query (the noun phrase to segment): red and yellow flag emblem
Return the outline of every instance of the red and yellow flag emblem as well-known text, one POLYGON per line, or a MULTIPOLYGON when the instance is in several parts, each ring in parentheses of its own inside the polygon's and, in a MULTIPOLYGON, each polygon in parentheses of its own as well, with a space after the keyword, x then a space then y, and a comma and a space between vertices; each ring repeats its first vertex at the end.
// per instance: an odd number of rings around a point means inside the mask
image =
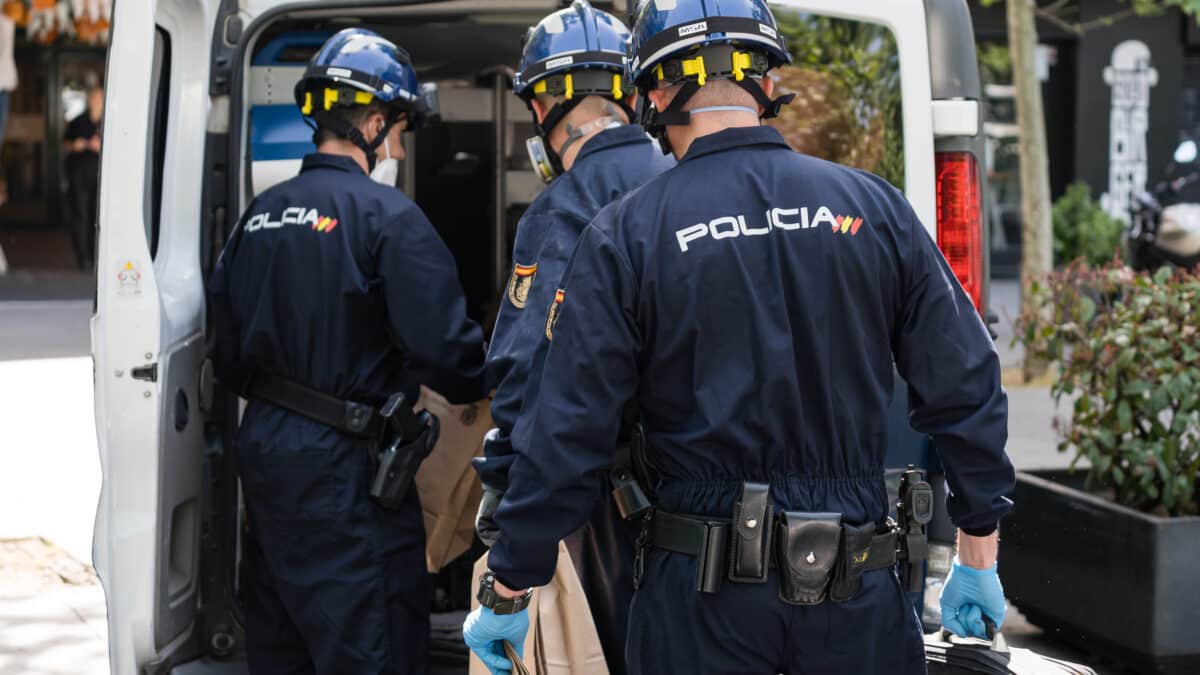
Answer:
POLYGON ((832 228, 835 233, 844 234, 848 233, 852 236, 856 235, 863 223, 862 217, 848 216, 836 216, 832 228))
POLYGON ((565 296, 565 289, 557 289, 554 299, 550 306, 547 319, 545 332, 547 339, 553 340, 553 329, 560 315, 562 306, 565 296))
POLYGON ((321 216, 312 226, 313 230, 321 232, 331 232, 338 224, 338 219, 325 216, 321 216))

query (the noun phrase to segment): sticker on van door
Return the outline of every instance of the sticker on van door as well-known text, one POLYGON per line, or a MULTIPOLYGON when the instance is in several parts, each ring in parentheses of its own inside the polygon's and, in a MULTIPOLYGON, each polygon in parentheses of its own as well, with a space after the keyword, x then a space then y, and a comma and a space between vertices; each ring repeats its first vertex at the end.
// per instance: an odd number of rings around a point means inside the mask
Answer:
POLYGON ((119 265, 119 270, 117 274, 118 286, 118 295, 126 296, 139 295, 141 292, 140 282, 141 278, 141 274, 132 261, 125 261, 124 265, 119 265))

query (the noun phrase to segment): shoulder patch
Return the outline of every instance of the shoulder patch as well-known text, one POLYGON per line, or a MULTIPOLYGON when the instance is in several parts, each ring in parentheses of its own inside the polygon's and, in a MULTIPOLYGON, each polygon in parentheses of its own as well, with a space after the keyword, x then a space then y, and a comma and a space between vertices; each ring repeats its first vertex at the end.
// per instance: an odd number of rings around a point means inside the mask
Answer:
POLYGON ((553 340, 553 329, 559 317, 565 296, 565 289, 558 289, 552 302, 549 308, 545 331, 547 339, 553 340))
POLYGON ((510 301, 517 309, 524 309, 528 300, 528 296, 537 271, 537 263, 528 266, 514 263, 513 272, 508 286, 507 295, 510 301))

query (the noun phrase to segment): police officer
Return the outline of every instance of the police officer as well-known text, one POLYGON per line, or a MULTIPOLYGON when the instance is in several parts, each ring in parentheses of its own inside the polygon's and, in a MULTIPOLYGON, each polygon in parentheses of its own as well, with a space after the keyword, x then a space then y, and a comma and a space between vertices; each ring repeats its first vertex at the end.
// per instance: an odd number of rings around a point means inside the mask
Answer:
POLYGON ((657 510, 647 525, 640 587, 633 600, 626 655, 632 673, 924 673, 920 625, 895 575, 896 532, 887 523, 889 506, 883 471, 894 366, 909 383, 912 424, 932 436, 948 471, 950 516, 960 528, 958 556, 941 601, 947 627, 961 634, 984 635, 984 617, 1000 626, 1005 606, 995 566, 997 521, 1010 509, 1014 472, 1005 454, 1007 405, 993 343, 971 302, 902 194, 875 176, 795 153, 760 119, 779 110, 767 71, 790 60, 770 11, 763 0, 644 2, 632 32, 630 74, 649 102, 642 121, 679 160, 679 165, 602 210, 581 236, 549 319, 552 337, 537 398, 512 433, 517 454, 496 519, 500 532, 478 593, 484 606, 467 618, 464 637, 492 659, 500 641, 521 642, 529 588, 546 583, 554 569, 555 540, 585 520, 599 490, 595 478, 609 463, 623 405, 636 400, 657 478, 657 510))
POLYGON ((401 192, 370 179, 402 155, 400 132, 421 122, 425 113, 412 64, 404 51, 371 31, 347 28, 330 38, 312 60, 296 90, 297 103, 315 128, 316 153, 305 156, 300 175, 259 195, 244 213, 215 270, 209 289, 216 339, 213 358, 221 381, 249 400, 238 435, 237 456, 249 521, 242 571, 249 667, 253 673, 424 673, 427 667, 430 602, 422 514, 415 488, 409 489, 399 508, 386 509, 370 499, 373 443, 380 432, 378 406, 395 391, 415 402, 418 384, 425 381, 455 403, 484 397, 482 330, 468 318, 454 260, 420 209, 401 192))
MULTIPOLYGON (((640 126, 632 124, 637 95, 625 74, 624 63, 628 30, 617 18, 591 7, 586 0, 576 0, 571 6, 549 15, 529 30, 524 40, 520 71, 514 76, 514 92, 529 105, 538 135, 527 142, 534 169, 549 184, 526 211, 518 225, 514 249, 514 265, 488 351, 488 376, 496 387, 491 412, 497 426, 485 441, 485 459, 477 465, 486 489, 478 523, 481 540, 494 544, 494 523, 490 515, 507 484, 507 471, 513 459, 510 436, 533 372, 539 372, 546 329, 546 312, 561 285, 562 272, 580 234, 602 206, 675 164, 660 153, 640 126)), ((623 674, 624 648, 629 603, 633 590, 631 570, 638 524, 622 522, 611 499, 600 500, 586 526, 565 538, 585 591, 609 669, 615 675, 623 674)))

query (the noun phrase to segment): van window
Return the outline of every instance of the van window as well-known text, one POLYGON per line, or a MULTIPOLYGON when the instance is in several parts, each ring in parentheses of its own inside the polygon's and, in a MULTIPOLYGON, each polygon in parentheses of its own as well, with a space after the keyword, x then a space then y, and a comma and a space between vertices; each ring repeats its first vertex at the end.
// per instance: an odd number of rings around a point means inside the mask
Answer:
POLYGON ((794 64, 774 71, 777 94, 796 93, 796 98, 770 125, 778 129, 796 151, 875 173, 904 190, 904 156, 899 54, 895 37, 889 29, 879 24, 797 12, 780 6, 772 6, 780 31, 786 37, 794 64))
POLYGON ((169 108, 170 86, 170 37, 163 28, 156 28, 152 68, 152 80, 155 84, 154 97, 149 110, 149 135, 146 162, 147 167, 144 212, 147 239, 152 259, 156 256, 159 238, 162 209, 162 192, 165 146, 169 108))

